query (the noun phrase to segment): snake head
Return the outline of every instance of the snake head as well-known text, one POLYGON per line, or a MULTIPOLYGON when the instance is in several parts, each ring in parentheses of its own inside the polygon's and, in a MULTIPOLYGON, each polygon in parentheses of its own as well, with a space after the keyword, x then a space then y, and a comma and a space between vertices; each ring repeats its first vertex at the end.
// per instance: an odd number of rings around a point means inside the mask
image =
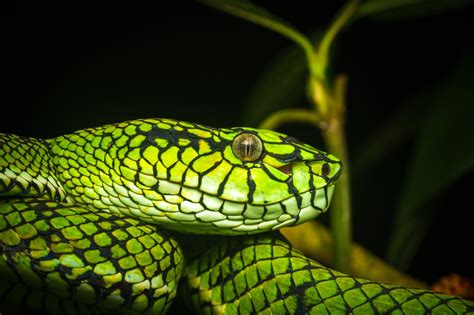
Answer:
MULTIPOLYGON (((241 173, 240 180, 234 180, 228 190, 223 189, 220 196, 226 200, 245 203, 247 207, 243 213, 244 221, 249 223, 261 221, 257 224, 262 228, 278 229, 282 227, 304 223, 328 209, 334 188, 334 184, 340 174, 342 165, 339 159, 332 155, 305 144, 295 138, 274 131, 249 128, 232 128, 227 133, 227 140, 231 141, 232 155, 228 147, 224 151, 224 158, 232 164, 241 173)), ((245 229, 245 225, 239 228, 245 229)))
POLYGON ((94 128, 89 128, 48 141, 59 179, 70 197, 74 202, 95 208, 136 217, 177 231, 204 234, 252 234, 302 223, 315 217, 328 208, 335 182, 341 171, 341 163, 335 156, 325 153, 286 135, 273 131, 239 127, 233 128, 215 128, 169 119, 141 119, 94 128))
MULTIPOLYGON (((185 197, 187 206, 190 197, 197 193, 199 197, 199 205, 189 207, 186 211, 191 212, 196 220, 182 221, 179 227, 196 233, 223 234, 251 234, 303 223, 317 216, 328 208, 334 188, 334 183, 341 172, 341 163, 335 156, 325 153, 284 134, 272 131, 241 127, 229 128, 216 128, 195 125, 183 129, 191 143, 179 149, 184 154, 188 150, 193 152, 192 158, 182 159, 182 173, 174 179, 171 175, 168 180, 181 183, 185 187, 181 191, 181 197, 185 197)), ((179 146, 178 133, 171 131, 171 141, 179 146)), ((183 122, 178 122, 182 127, 183 122)))

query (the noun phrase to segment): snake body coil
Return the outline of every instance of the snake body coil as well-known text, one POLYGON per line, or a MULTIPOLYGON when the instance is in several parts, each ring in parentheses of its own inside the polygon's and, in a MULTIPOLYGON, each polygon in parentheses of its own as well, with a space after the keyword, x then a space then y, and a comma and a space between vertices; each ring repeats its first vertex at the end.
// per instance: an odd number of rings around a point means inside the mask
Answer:
POLYGON ((6 306, 23 305, 53 313, 81 314, 114 312, 155 314, 167 311, 178 292, 183 301, 197 313, 224 313, 228 314, 273 313, 409 313, 430 312, 443 314, 474 312, 474 304, 469 301, 428 291, 392 286, 353 278, 324 267, 299 253, 273 230, 306 222, 327 209, 341 165, 337 158, 280 133, 249 128, 214 128, 168 119, 142 119, 82 130, 52 139, 42 140, 0 133, 0 276, 0 302, 6 306))

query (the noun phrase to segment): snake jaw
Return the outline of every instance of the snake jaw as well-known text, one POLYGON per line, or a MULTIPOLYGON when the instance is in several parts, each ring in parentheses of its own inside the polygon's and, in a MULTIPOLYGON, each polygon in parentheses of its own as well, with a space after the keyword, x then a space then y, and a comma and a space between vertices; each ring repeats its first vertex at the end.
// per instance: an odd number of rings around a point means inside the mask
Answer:
POLYGON ((287 209, 279 218, 280 223, 279 223, 271 228, 273 230, 277 230, 282 228, 301 224, 313 219, 323 213, 328 209, 334 189, 334 184, 331 184, 326 187, 311 191, 306 192, 300 195, 300 206, 297 212, 287 209))

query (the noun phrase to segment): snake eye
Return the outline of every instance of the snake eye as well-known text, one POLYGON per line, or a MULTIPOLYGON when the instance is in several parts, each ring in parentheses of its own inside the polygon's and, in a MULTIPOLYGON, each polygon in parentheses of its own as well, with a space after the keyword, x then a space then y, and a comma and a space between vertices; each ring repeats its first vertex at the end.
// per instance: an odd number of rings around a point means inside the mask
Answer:
POLYGON ((242 161, 246 162, 250 162, 259 159, 263 151, 263 146, 262 142, 259 137, 254 134, 250 133, 243 133, 234 138, 232 145, 232 150, 235 155, 242 161))

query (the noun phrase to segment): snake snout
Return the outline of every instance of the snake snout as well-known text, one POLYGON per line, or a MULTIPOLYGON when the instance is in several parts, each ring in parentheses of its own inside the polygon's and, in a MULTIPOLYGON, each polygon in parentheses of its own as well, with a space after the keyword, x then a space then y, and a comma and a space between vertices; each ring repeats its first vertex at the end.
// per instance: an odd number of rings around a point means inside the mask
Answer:
POLYGON ((342 169, 342 165, 343 164, 338 161, 336 162, 328 162, 324 164, 323 165, 321 169, 321 174, 327 179, 328 185, 334 183, 339 177, 341 173, 342 169))
POLYGON ((339 177, 341 173, 342 168, 342 164, 337 160, 326 159, 324 160, 318 160, 310 162, 309 165, 312 173, 318 177, 324 180, 326 185, 333 184, 339 177))

